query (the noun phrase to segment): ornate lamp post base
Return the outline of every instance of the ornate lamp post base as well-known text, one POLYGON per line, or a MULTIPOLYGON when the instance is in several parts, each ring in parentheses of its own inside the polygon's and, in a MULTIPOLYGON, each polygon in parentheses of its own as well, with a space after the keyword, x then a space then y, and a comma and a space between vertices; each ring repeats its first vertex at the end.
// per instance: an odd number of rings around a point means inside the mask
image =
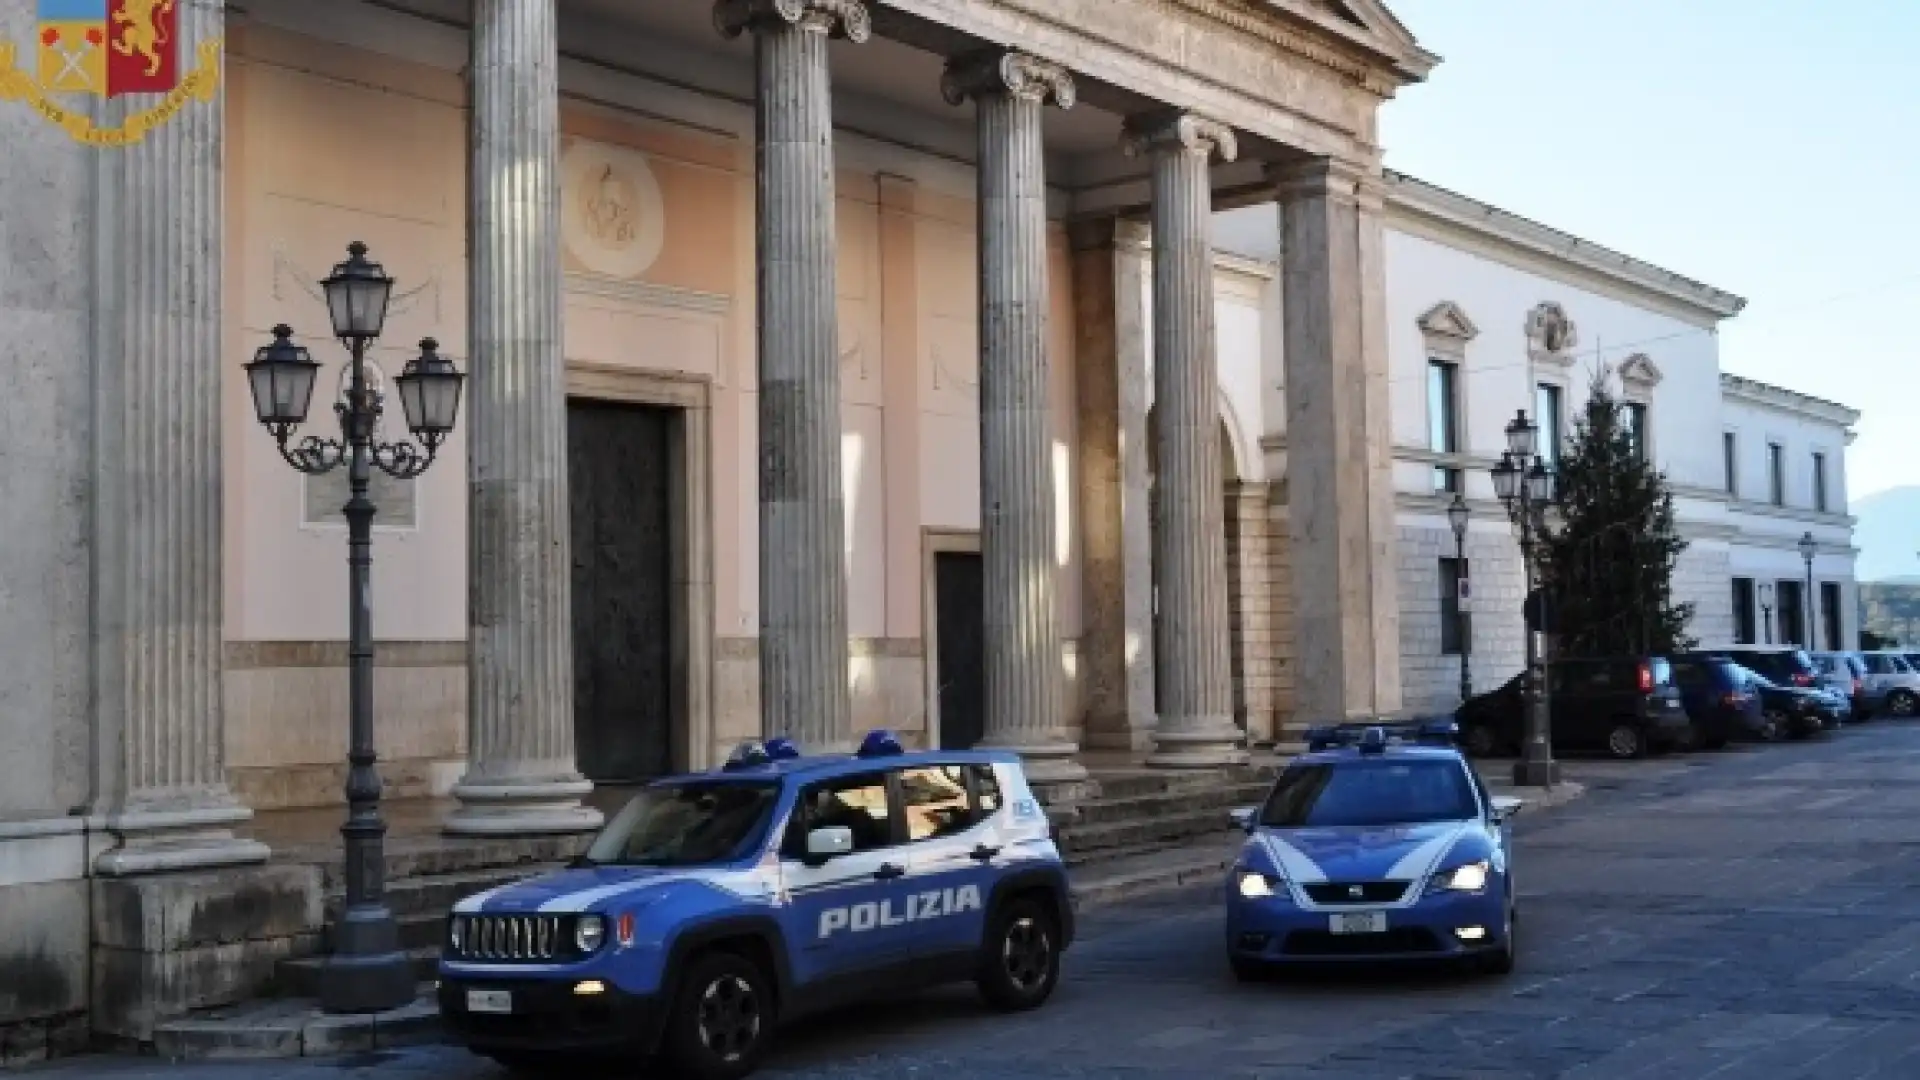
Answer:
MULTIPOLYGON (((320 971, 319 998, 322 1011, 333 1014, 373 1013, 397 1009, 414 1001, 418 993, 418 981, 409 954, 397 951, 369 955, 337 951, 329 956, 320 971)), ((346 925, 343 919, 337 930, 344 930, 346 925)), ((390 916, 387 925, 392 928, 390 916)))
POLYGON ((1559 763, 1551 758, 1541 759, 1533 759, 1523 758, 1515 763, 1513 770, 1513 784, 1518 787, 1533 787, 1550 788, 1559 783, 1561 778, 1559 763))

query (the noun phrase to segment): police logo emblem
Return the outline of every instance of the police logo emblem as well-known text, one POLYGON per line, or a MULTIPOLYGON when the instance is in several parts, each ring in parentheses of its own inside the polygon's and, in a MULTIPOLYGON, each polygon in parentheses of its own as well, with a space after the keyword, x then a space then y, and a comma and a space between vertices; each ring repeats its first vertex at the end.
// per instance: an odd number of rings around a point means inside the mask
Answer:
POLYGON ((1364 890, 1362 886, 1358 885, 1350 885, 1348 889, 1348 895, 1354 899, 1360 899, 1364 897, 1364 890))

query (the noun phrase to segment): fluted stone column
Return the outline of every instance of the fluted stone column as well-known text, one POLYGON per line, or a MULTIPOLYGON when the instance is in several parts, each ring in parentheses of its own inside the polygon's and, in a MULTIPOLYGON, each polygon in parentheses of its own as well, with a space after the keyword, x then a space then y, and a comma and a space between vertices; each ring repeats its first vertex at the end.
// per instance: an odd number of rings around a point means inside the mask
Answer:
POLYGON ((577 769, 574 726, 570 556, 558 168, 559 123, 555 0, 475 0, 471 47, 469 329, 471 358, 469 423, 469 743, 467 772, 453 792, 462 803, 445 824, 449 833, 486 835, 583 831, 598 827, 602 815, 579 801, 592 789, 577 769))
POLYGON ((950 60, 941 87, 949 103, 976 102, 978 138, 979 336, 981 549, 983 558, 985 705, 983 746, 1015 750, 1028 760, 1030 777, 1040 782, 1084 779, 1086 770, 1072 758, 1079 746, 1063 724, 1062 662, 1055 596, 1055 522, 1049 377, 1049 289, 1042 114, 1047 102, 1071 109, 1076 96, 1070 75, 1057 66, 1017 52, 992 48, 950 60))
MULTIPOLYGON (((222 461, 222 352, 224 87, 211 101, 193 100, 135 144, 95 150, 96 325, 94 382, 97 807, 117 843, 94 861, 98 874, 114 876, 262 862, 269 849, 232 831, 252 815, 228 790, 224 759, 222 461)), ((187 0, 178 7, 179 56, 188 68, 200 63, 199 43, 223 36, 224 4, 218 0, 187 0)), ((152 105, 123 98, 103 104, 102 127, 118 127, 126 114, 152 105)))
POLYGON ((1158 640, 1160 707, 1151 766, 1208 767, 1245 761, 1242 734, 1233 721, 1222 471, 1218 438, 1218 391, 1212 249, 1210 163, 1215 154, 1230 162, 1238 147, 1230 128, 1189 113, 1170 112, 1132 118, 1126 126, 1126 151, 1151 157, 1153 341, 1157 463, 1153 549, 1159 588, 1158 640))
POLYGON ((724 35, 754 34, 757 77, 758 436, 760 453, 759 644, 763 733, 795 738, 807 752, 846 749, 852 742, 849 673, 837 309, 835 181, 828 44, 834 35, 863 42, 871 33, 866 5, 858 0, 719 0, 714 9, 715 24, 724 35))
POLYGON ((1318 158, 1274 169, 1282 213, 1289 510, 1297 672, 1296 716, 1307 723, 1338 722, 1393 715, 1401 708, 1395 507, 1392 465, 1380 179, 1372 166, 1318 158))

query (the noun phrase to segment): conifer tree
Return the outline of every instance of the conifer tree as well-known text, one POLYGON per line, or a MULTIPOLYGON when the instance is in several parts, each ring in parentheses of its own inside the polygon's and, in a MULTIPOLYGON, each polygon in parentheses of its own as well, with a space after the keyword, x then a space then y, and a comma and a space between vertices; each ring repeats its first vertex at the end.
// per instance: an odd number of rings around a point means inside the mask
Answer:
POLYGON ((1692 648, 1697 644, 1687 633, 1694 605, 1673 603, 1672 580, 1677 560, 1689 544, 1676 533, 1672 494, 1666 477, 1638 446, 1624 406, 1607 387, 1608 368, 1602 364, 1592 382, 1589 399, 1556 465, 1560 523, 1542 544, 1542 567, 1561 655, 1591 657, 1665 653, 1692 648))

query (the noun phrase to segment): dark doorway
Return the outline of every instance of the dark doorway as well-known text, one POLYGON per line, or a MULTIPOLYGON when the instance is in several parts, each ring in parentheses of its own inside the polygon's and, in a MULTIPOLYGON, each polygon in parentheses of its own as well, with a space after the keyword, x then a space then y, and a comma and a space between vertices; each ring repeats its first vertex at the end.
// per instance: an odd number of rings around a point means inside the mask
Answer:
POLYGON ((672 772, 673 721, 672 472, 675 414, 670 408, 575 399, 567 406, 572 562, 572 612, 576 754, 581 773, 597 783, 642 781, 672 772))
POLYGON ((982 644, 984 628, 982 561, 979 553, 941 552, 934 555, 936 585, 935 612, 940 749, 947 750, 971 749, 984 736, 984 660, 982 644))

